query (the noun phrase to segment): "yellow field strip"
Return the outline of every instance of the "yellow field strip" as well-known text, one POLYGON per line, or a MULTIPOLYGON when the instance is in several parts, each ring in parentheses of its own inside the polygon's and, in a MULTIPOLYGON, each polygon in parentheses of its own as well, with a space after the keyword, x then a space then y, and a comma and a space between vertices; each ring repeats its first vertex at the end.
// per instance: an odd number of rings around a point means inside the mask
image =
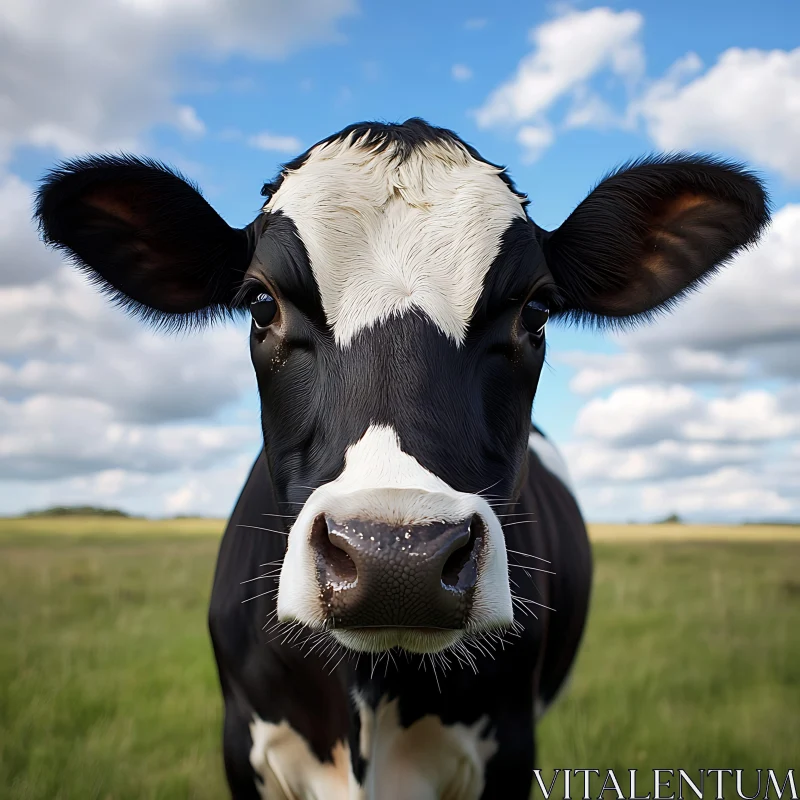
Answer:
POLYGON ((599 542, 672 541, 740 541, 744 542, 769 541, 800 541, 800 525, 726 525, 658 524, 633 524, 629 525, 596 523, 588 525, 591 540, 599 542))
POLYGON ((226 524, 226 520, 205 518, 156 519, 90 516, 82 517, 63 516, 56 517, 0 518, 0 535, 5 534, 56 535, 64 535, 81 537, 102 536, 155 536, 164 535, 179 536, 184 535, 191 536, 198 535, 221 536, 226 524))

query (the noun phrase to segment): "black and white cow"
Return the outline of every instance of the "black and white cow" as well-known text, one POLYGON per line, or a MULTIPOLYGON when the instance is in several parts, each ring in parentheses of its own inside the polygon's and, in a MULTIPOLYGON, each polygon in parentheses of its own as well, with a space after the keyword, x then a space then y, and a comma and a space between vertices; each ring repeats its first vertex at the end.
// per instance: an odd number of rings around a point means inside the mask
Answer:
POLYGON ((529 421, 543 361, 547 317, 613 323, 646 318, 698 285, 738 250, 755 242, 769 215, 760 181, 741 167, 710 158, 679 156, 639 160, 606 177, 555 232, 537 227, 508 176, 449 131, 412 119, 402 125, 358 124, 326 139, 292 162, 262 191, 267 199, 257 219, 243 229, 230 228, 190 184, 158 163, 131 157, 103 156, 71 161, 49 174, 40 190, 37 213, 46 242, 64 249, 113 299, 149 320, 168 325, 205 322, 243 308, 252 314, 250 346, 261 398, 264 444, 223 537, 211 600, 210 626, 225 703, 223 754, 234 798, 526 799, 533 781, 535 716, 555 697, 573 661, 586 619, 592 562, 585 528, 557 452, 529 421))

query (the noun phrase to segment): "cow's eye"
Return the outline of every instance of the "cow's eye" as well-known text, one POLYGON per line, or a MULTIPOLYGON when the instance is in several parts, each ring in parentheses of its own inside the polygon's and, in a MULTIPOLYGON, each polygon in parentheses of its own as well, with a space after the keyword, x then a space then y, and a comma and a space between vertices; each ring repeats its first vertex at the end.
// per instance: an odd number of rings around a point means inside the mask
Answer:
POLYGON ((270 295, 266 293, 260 293, 250 304, 250 311, 256 328, 263 329, 269 326, 275 317, 277 310, 277 304, 274 298, 270 295))
POLYGON ((524 307, 521 314, 521 319, 523 327, 532 335, 539 338, 543 337, 545 326, 549 318, 549 308, 542 302, 535 300, 531 300, 524 307))

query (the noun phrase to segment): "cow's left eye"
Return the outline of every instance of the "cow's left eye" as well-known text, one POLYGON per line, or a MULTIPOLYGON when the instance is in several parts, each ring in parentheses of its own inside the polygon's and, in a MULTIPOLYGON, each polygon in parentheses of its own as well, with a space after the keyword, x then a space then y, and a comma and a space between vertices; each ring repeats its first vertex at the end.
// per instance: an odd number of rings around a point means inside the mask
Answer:
POLYGON ((274 298, 270 295, 266 293, 260 293, 250 304, 250 312, 257 329, 263 329, 269 326, 275 317, 277 310, 277 304, 274 298))
POLYGON ((524 307, 521 314, 521 320, 524 328, 532 335, 538 337, 543 337, 545 326, 549 318, 549 308, 542 302, 535 300, 531 300, 524 307))

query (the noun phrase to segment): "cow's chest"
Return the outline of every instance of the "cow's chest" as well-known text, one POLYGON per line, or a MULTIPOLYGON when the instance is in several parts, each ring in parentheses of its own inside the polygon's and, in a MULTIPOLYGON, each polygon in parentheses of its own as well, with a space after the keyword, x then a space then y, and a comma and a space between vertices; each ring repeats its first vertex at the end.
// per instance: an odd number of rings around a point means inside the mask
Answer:
POLYGON ((346 743, 337 742, 332 752, 332 760, 323 762, 317 759, 304 737, 295 731, 286 720, 274 725, 255 717, 250 726, 252 741, 249 759, 259 779, 257 783, 261 796, 270 800, 347 800, 360 797, 351 793, 351 785, 355 785, 350 768, 350 755, 346 743))
POLYGON ((423 716, 407 728, 400 725, 397 702, 382 700, 375 709, 358 702, 361 721, 359 750, 367 765, 362 785, 352 772, 349 748, 344 742, 337 742, 330 761, 320 762, 312 752, 304 738, 285 721, 275 724, 255 719, 251 725, 252 745, 249 760, 260 779, 259 789, 263 798, 286 798, 290 800, 448 800, 478 800, 483 789, 486 763, 498 748, 491 735, 484 733, 486 718, 472 725, 456 724, 446 725, 435 715, 423 716))

